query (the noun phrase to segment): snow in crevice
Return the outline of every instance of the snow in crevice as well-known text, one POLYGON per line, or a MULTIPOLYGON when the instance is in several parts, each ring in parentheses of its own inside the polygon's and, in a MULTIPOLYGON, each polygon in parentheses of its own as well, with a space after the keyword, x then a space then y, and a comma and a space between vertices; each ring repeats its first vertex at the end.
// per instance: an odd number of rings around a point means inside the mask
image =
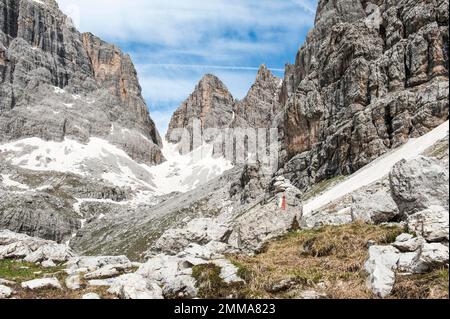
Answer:
POLYGON ((28 186, 21 183, 15 181, 11 179, 11 175, 5 174, 0 176, 2 177, 2 180, 0 182, 1 183, 5 186, 19 189, 24 190, 28 190, 29 188, 28 186))
POLYGON ((155 182, 158 186, 158 192, 161 194, 168 194, 174 192, 186 192, 192 190, 216 177, 220 176, 226 171, 233 167, 231 162, 222 157, 217 157, 213 156, 213 146, 205 144, 188 154, 182 155, 179 152, 178 145, 164 142, 163 153, 167 161, 160 165, 149 168, 150 172, 155 176, 155 182))
POLYGON ((333 187, 324 193, 309 201, 304 206, 304 215, 306 216, 331 203, 361 188, 369 185, 387 176, 393 167, 402 160, 411 160, 424 153, 429 148, 441 140, 447 137, 449 133, 449 122, 447 121, 427 134, 419 138, 411 139, 405 144, 397 149, 385 155, 380 157, 373 162, 349 177, 344 181, 333 187))
MULTIPOLYGON (((167 161, 157 166, 152 166, 138 163, 129 157, 127 153, 109 142, 99 138, 91 138, 88 143, 84 144, 75 140, 67 139, 61 142, 45 141, 39 138, 29 138, 1 145, 0 152, 4 152, 7 161, 21 168, 38 171, 50 171, 75 174, 96 179, 102 179, 113 185, 121 187, 129 187, 137 192, 142 191, 147 197, 150 191, 155 197, 176 192, 188 192, 218 176, 222 175, 225 171, 232 168, 232 163, 222 158, 213 156, 213 146, 205 145, 186 155, 179 154, 177 145, 164 143, 163 153, 167 161)), ((136 201, 143 198, 143 194, 136 193, 136 201)))

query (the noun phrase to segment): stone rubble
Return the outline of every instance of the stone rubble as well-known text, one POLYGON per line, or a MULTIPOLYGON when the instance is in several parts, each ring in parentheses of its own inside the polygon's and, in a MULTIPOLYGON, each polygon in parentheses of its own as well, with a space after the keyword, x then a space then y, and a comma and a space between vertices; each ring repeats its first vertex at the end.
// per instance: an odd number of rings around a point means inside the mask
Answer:
POLYGON ((19 234, 6 230, 0 230, 0 259, 12 258, 17 259, 22 259, 25 261, 34 263, 43 262, 48 262, 61 263, 76 255, 68 246, 57 244, 54 242, 28 236, 23 234, 19 234))

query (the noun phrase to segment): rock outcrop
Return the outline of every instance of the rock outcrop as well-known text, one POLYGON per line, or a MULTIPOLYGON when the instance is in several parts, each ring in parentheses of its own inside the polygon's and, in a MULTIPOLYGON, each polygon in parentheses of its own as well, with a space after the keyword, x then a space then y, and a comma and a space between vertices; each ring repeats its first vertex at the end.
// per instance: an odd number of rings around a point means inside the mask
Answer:
POLYGON ((30 290, 45 289, 62 289, 62 287, 57 278, 45 278, 41 279, 36 279, 24 282, 21 284, 22 288, 30 290))
POLYGON ((122 53, 117 47, 108 44, 90 34, 80 34, 74 27, 70 19, 61 12, 55 0, 36 1, 26 0, 1 0, 0 5, 0 104, 0 142, 15 140, 28 137, 37 137, 47 140, 61 141, 68 137, 85 143, 91 137, 99 137, 109 140, 122 148, 135 160, 151 164, 160 163, 164 160, 160 150, 161 140, 142 96, 136 72, 129 56, 122 53))
POLYGON ((383 182, 358 191, 352 194, 352 205, 351 209, 352 215, 352 219, 356 221, 360 221, 368 223, 378 224, 390 222, 397 220, 400 213, 398 207, 391 194, 391 190, 387 181, 383 181, 383 182))
MULTIPOLYGON (((444 164, 434 159, 421 156, 409 162, 403 161, 397 164, 390 173, 391 191, 398 206, 399 215, 409 232, 416 235, 404 234, 400 235, 392 245, 386 246, 372 246, 369 251, 369 258, 366 264, 366 270, 369 274, 368 286, 379 297, 386 297, 391 293, 396 281, 396 274, 400 273, 415 274, 425 273, 441 267, 448 267, 449 259, 449 226, 448 203, 449 198, 448 185, 448 171, 443 168, 444 164)), ((379 205, 373 205, 374 210, 379 205)))
POLYGON ((401 213, 405 216, 409 216, 434 206, 439 206, 448 211, 449 207, 449 172, 438 160, 426 157, 419 157, 409 162, 403 161, 396 165, 390 174, 390 181, 393 196, 399 207, 401 213))
POLYGON ((408 139, 423 135, 448 119, 448 1, 362 1, 348 0, 332 1, 320 0, 314 28, 309 34, 305 43, 298 53, 295 64, 287 66, 280 101, 285 108, 284 120, 280 126, 284 140, 281 156, 285 175, 300 189, 305 190, 313 184, 335 176, 351 174, 390 150, 404 144, 408 139))
POLYGON ((231 127, 238 128, 271 128, 278 113, 282 110, 282 106, 278 100, 281 88, 282 80, 273 75, 271 71, 264 65, 262 65, 257 74, 256 79, 246 96, 235 104, 234 111, 234 118, 231 127))
POLYGON ((210 143, 220 136, 215 145, 215 152, 219 154, 226 154, 227 151, 222 148, 223 139, 227 133, 220 130, 229 129, 267 129, 274 126, 275 120, 281 111, 282 107, 278 100, 281 89, 282 80, 276 77, 272 73, 265 65, 261 65, 254 83, 243 100, 235 100, 226 87, 216 76, 208 74, 204 76, 188 99, 181 104, 172 117, 166 137, 167 141, 174 143, 182 142, 187 145, 187 152, 201 145, 193 145, 193 139, 202 137, 204 141, 210 143), (198 121, 197 133, 203 136, 193 137, 194 121, 198 121), (185 132, 190 133, 190 136, 181 136, 185 132))
POLYGON ((0 233, 0 259, 4 259, 8 258, 13 259, 22 259, 28 262, 39 263, 49 261, 60 263, 68 260, 76 254, 68 246, 55 243, 55 242, 40 239, 21 234, 19 234, 6 230, 2 230, 0 233))
MULTIPOLYGON (((194 266, 213 264, 220 268, 220 277, 226 283, 242 282, 241 278, 237 275, 238 269, 222 255, 224 244, 220 245, 215 239, 219 239, 221 231, 213 227, 205 232, 212 237, 204 239, 205 245, 189 244, 173 255, 162 254, 151 257, 144 264, 132 263, 126 256, 76 256, 67 246, 7 231, 0 231, 0 260, 7 259, 18 261, 26 261, 32 263, 38 263, 43 260, 48 261, 55 261, 54 266, 64 267, 64 271, 67 275, 63 286, 57 278, 39 278, 22 282, 21 288, 27 290, 56 289, 61 290, 66 288, 75 291, 88 287, 108 287, 108 293, 122 299, 152 299, 175 298, 195 298, 198 292, 196 281, 192 276, 194 266)), ((7 287, 11 282, 2 279, 0 283, 0 299, 9 298, 13 295, 13 290, 7 287)), ((198 232, 205 227, 196 227, 193 222, 190 226, 198 232)), ((205 225, 206 220, 199 220, 195 223, 205 225)))
MULTIPOLYGON (((194 128, 194 120, 197 120, 199 124, 199 130, 198 134, 204 134, 206 129, 221 129, 229 126, 233 118, 233 108, 235 101, 233 97, 221 80, 215 76, 208 74, 201 79, 194 91, 187 100, 183 102, 179 108, 175 111, 169 124, 169 128, 166 137, 169 142, 176 143, 180 142, 183 138, 182 134, 184 129, 192 135, 194 128)), ((206 137, 212 140, 215 136, 206 137)), ((191 144, 193 141, 182 141, 191 144)))

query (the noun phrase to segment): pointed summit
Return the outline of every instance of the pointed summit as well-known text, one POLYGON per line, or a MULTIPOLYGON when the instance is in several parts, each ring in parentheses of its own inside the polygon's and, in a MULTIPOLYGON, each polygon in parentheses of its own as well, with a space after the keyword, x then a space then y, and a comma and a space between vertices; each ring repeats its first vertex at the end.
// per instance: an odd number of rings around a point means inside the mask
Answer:
POLYGON ((196 119, 200 121, 202 129, 213 128, 222 128, 226 127, 231 123, 233 116, 233 109, 235 101, 233 97, 223 82, 217 76, 210 74, 206 74, 199 82, 192 93, 186 101, 184 101, 173 115, 169 124, 169 128, 166 137, 169 142, 177 143, 182 139, 174 133, 176 129, 187 129, 191 132, 193 125, 193 121, 196 119))
POLYGON ((280 105, 278 102, 278 98, 280 93, 280 88, 281 79, 273 75, 271 71, 263 63, 259 69, 254 83, 243 100, 236 104, 235 111, 236 115, 232 125, 234 127, 242 127, 265 128, 271 127, 272 121, 274 117, 278 112, 280 105))
POLYGON ((273 76, 272 72, 267 68, 265 64, 261 64, 261 66, 260 66, 257 74, 256 79, 265 79, 269 77, 273 76))
POLYGON ((202 90, 206 92, 207 93, 214 94, 215 91, 221 90, 231 95, 228 90, 228 89, 224 83, 216 76, 212 74, 205 74, 199 82, 196 87, 195 91, 202 90))
POLYGON ((278 83, 277 84, 278 86, 281 81, 281 79, 277 77, 267 68, 265 64, 262 64, 259 69, 256 78, 255 83, 260 82, 278 83))

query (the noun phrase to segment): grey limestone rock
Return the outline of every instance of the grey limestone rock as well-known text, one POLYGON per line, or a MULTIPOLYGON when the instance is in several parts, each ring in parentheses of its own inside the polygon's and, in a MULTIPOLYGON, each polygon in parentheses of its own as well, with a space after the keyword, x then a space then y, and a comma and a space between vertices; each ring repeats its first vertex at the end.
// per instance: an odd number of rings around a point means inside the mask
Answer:
POLYGON ((449 207, 449 171, 443 167, 440 161, 430 158, 422 156, 410 161, 403 161, 397 164, 392 170, 390 174, 390 179, 392 194, 399 207, 401 213, 406 216, 409 216, 434 206, 439 206, 448 211, 449 207))
POLYGON ((47 140, 61 141, 66 138, 72 138, 85 143, 91 137, 101 137, 114 143, 126 151, 130 156, 138 161, 150 164, 160 163, 164 160, 160 150, 161 140, 143 99, 136 72, 129 56, 124 54, 115 46, 108 44, 91 34, 81 34, 73 26, 69 18, 62 13, 54 0, 37 1, 25 0, 1 0, 0 5, 0 72, 0 142, 15 140, 28 137, 37 137, 47 140), (128 130, 116 132, 112 129, 113 125, 128 130))
POLYGON ((377 1, 373 2, 354 0, 327 1, 321 0, 318 5, 315 25, 297 55, 295 65, 287 65, 280 100, 284 108, 284 119, 279 126, 283 140, 281 156, 285 175, 301 190, 308 189, 311 185, 334 176, 351 174, 390 150, 403 144, 409 139, 425 134, 448 119, 448 12, 444 7, 448 1, 377 1))

